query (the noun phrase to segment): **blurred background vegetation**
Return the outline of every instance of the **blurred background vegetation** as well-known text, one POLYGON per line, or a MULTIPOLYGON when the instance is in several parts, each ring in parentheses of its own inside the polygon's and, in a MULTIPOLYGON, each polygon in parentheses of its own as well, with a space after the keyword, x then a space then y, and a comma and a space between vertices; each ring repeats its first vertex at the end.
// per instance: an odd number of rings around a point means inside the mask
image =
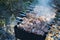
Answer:
POLYGON ((17 14, 22 11, 23 12, 27 11, 26 10, 29 6, 30 5, 33 3, 34 3, 35 0, 0 0, 0 20, 1 18, 0 23, 3 24, 1 21, 1 20, 5 21, 6 25, 9 24, 9 19, 12 15, 12 13, 15 17, 19 15, 17 14))

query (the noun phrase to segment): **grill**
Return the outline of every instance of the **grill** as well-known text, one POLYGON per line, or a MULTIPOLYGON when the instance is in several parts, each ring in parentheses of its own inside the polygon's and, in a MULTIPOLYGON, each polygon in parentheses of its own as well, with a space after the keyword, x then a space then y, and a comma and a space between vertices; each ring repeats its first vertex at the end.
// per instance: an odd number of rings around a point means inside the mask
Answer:
POLYGON ((35 34, 24 31, 22 28, 18 28, 16 25, 14 28, 16 40, 18 39, 25 40, 45 40, 46 34, 42 36, 40 35, 35 34))

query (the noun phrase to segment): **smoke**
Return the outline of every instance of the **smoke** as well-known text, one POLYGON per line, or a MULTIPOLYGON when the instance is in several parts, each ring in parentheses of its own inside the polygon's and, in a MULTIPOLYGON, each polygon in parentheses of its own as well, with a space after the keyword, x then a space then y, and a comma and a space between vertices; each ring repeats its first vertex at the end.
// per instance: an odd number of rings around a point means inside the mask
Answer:
POLYGON ((34 11, 36 13, 36 17, 43 16, 45 17, 47 21, 51 21, 55 16, 55 14, 56 10, 50 6, 50 3, 53 1, 51 0, 38 0, 38 4, 35 6, 34 11))

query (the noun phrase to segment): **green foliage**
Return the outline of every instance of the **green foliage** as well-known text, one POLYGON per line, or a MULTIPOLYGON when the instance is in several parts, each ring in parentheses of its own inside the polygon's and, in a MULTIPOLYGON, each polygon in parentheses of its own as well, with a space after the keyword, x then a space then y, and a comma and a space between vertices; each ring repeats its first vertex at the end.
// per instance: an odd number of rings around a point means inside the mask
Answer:
POLYGON ((5 21, 4 20, 0 20, 0 27, 4 25, 5 23, 5 21))
POLYGON ((59 20, 60 17, 60 12, 57 12, 55 18, 54 19, 56 24, 60 19, 59 20))
POLYGON ((35 0, 24 0, 22 1, 26 2, 30 1, 31 3, 35 0))
MULTIPOLYGON (((4 16, 4 17, 7 23, 8 21, 9 20, 11 15, 14 14, 15 16, 16 17, 19 11, 26 12, 27 7, 29 7, 29 5, 35 0, 0 0, 0 12, 1 10, 0 14, 3 14, 1 15, 0 16, 0 17, 3 16, 4 16), (4 11, 5 11, 5 12, 4 13, 4 11)), ((4 24, 0 21, 0 25, 2 25, 4 24), (2 23, 2 24, 1 24, 1 23, 2 23)), ((12 20, 14 20, 13 17, 12 20)))
POLYGON ((60 18, 60 15, 56 15, 55 17, 60 18))
POLYGON ((15 12, 13 10, 17 11, 18 9, 17 3, 20 1, 20 5, 22 8, 21 7, 22 10, 20 11, 25 11, 26 9, 34 0, 0 0, 0 4, 3 4, 1 5, 5 4, 6 8, 12 12, 14 12, 12 14, 15 12), (22 1, 22 2, 21 3, 21 1, 22 1))

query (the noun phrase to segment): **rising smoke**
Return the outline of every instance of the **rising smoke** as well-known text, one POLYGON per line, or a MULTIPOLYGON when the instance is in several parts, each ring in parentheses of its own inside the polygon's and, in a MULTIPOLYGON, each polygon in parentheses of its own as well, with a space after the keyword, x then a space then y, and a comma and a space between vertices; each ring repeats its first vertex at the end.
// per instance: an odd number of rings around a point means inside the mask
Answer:
POLYGON ((36 16, 36 17, 43 16, 45 17, 47 21, 51 21, 55 16, 55 14, 56 10, 52 7, 51 7, 50 3, 51 5, 52 0, 38 0, 38 4, 35 6, 34 11, 37 15, 36 16))

